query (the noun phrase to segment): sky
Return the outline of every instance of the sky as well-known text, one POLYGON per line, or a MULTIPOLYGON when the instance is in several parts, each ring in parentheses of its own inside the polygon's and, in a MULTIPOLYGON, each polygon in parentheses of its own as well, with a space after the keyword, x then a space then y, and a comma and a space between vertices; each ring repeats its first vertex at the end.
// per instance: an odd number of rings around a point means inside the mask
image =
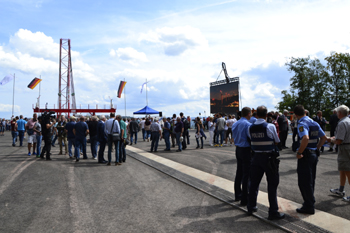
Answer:
MULTIPOLYGON (((281 91, 289 88, 290 79, 293 74, 288 72, 284 64, 291 57, 315 57, 322 59, 332 52, 350 52, 350 30, 348 26, 348 12, 350 8, 350 1, 344 0, 260 0, 215 0, 129 1, 67 0, 0 0, 0 80, 8 74, 15 74, 15 115, 31 116, 33 112, 32 107, 36 102, 39 95, 39 87, 32 90, 26 87, 34 77, 42 77, 40 102, 43 109, 47 102, 49 108, 57 107, 58 97, 59 55, 59 38, 71 39, 73 75, 77 106, 82 108, 109 105, 111 97, 118 114, 124 115, 126 101, 126 114, 130 115, 146 105, 146 92, 140 93, 142 84, 147 80, 148 106, 162 112, 166 116, 181 112, 191 116, 206 115, 210 112, 209 83, 216 81, 221 70, 221 63, 225 61, 229 77, 240 77, 241 105, 255 108, 260 105, 265 105, 270 110, 274 110, 281 97, 281 91), (120 80, 126 80, 125 97, 116 98, 120 80)), ((9 83, 0 87, 0 118, 11 118, 13 85, 9 83)), ((223 72, 218 79, 224 79, 223 72)))

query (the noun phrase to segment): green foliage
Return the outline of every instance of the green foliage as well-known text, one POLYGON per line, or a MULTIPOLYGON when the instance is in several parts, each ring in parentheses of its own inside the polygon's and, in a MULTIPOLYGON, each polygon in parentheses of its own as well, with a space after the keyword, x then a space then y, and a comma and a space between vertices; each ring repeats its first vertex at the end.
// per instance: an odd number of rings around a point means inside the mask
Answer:
POLYGON ((302 58, 290 58, 286 63, 287 68, 293 75, 290 80, 290 93, 286 90, 282 91, 282 100, 276 107, 279 111, 283 111, 284 109, 293 110, 294 106, 301 103, 305 108, 309 110, 311 115, 315 114, 319 110, 324 111, 324 115, 327 117, 332 109, 342 104, 350 105, 350 57, 349 53, 338 53, 332 52, 330 56, 326 57, 327 65, 326 67, 321 63, 319 59, 310 59, 310 57, 302 58))

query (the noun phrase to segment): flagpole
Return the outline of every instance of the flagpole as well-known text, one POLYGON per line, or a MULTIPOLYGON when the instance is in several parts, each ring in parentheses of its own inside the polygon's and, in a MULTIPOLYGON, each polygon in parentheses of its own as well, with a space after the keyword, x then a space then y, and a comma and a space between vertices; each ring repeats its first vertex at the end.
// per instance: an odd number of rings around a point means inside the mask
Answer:
POLYGON ((147 84, 147 77, 146 80, 146 103, 148 107, 148 97, 147 84))
MULTIPOLYGON (((40 80, 39 87, 39 92, 38 105, 39 110, 40 108, 40 104, 41 90, 41 82, 40 80)), ((41 76, 40 74, 40 78, 41 80, 41 76)))
MULTIPOLYGON (((126 93, 125 88, 126 84, 124 87, 124 93, 125 107, 125 119, 126 117, 126 93)), ((125 79, 124 77, 124 81, 125 83, 125 79)))
POLYGON ((14 104, 15 90, 15 75, 14 73, 13 86, 13 94, 12 109, 12 114, 14 117, 14 104))

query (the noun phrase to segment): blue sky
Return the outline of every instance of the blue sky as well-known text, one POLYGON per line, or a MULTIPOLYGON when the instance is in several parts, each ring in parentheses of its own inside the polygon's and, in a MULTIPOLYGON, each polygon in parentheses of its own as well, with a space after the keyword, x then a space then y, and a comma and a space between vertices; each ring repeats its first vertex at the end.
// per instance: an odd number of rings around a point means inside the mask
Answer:
MULTIPOLYGON (((215 81, 221 69, 221 63, 225 61, 230 77, 241 77, 242 101, 244 106, 256 107, 262 104, 273 110, 281 96, 281 91, 289 88, 289 80, 291 76, 284 65, 288 57, 304 57, 308 56, 322 58, 332 51, 349 52, 350 31, 347 24, 350 2, 345 0, 293 1, 258 0, 216 1, 201 0, 185 1, 62 1, 0 0, 1 11, 0 18, 0 79, 9 74, 16 73, 16 84, 15 115, 23 114, 28 116, 32 114, 31 108, 38 96, 38 89, 31 90, 26 87, 33 78, 41 75, 43 79, 41 103, 46 103, 50 106, 57 105, 59 38, 70 38, 72 46, 73 72, 75 84, 77 105, 108 105, 110 95, 117 106, 118 112, 124 114, 124 98, 117 99, 116 94, 120 80, 126 80, 127 115, 141 108, 146 104, 145 93, 140 94, 141 85, 146 79, 150 81, 148 87, 149 106, 168 115, 182 111, 187 115, 196 116, 200 113, 209 113, 209 82, 215 81)), ((0 86, 0 117, 9 118, 11 114, 12 94, 12 85, 0 86)))

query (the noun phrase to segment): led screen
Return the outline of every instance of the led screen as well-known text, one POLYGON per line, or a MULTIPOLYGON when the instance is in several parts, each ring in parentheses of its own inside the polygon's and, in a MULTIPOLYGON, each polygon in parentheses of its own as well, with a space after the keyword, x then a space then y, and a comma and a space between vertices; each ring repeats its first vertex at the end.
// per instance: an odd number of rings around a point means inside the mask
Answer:
POLYGON ((224 84, 216 86, 211 86, 210 89, 210 99, 211 113, 215 114, 213 113, 223 112, 227 114, 235 114, 237 117, 237 114, 239 110, 239 93, 238 86, 239 82, 231 82, 233 83, 224 84))

